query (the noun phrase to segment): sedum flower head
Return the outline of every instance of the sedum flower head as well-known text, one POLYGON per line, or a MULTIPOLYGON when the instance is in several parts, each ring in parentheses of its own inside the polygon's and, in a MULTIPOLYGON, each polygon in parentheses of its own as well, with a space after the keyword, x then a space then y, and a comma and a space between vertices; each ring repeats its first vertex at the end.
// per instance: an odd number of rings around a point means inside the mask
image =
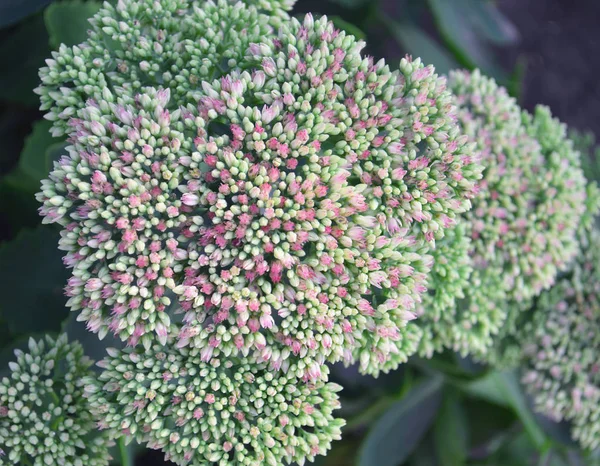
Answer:
POLYGON ((86 103, 88 99, 100 100, 104 89, 113 89, 117 95, 123 94, 134 95, 144 86, 160 86, 170 90, 176 98, 173 102, 175 106, 192 102, 202 81, 223 75, 244 63, 244 55, 250 43, 270 34, 279 23, 288 19, 286 11, 292 7, 294 2, 290 0, 256 0, 242 3, 228 0, 165 0, 119 0, 116 5, 105 2, 102 8, 90 19, 91 27, 86 41, 73 47, 62 45, 40 71, 41 85, 36 90, 41 100, 41 109, 47 112, 44 117, 54 122, 52 133, 57 136, 69 133, 68 123, 86 103))
MULTIPOLYGON (((504 325, 496 339, 494 347, 485 355, 486 362, 497 367, 515 367, 523 364, 524 356, 523 351, 529 344, 532 338, 532 332, 536 329, 534 322, 539 322, 541 318, 537 314, 546 312, 545 307, 538 305, 538 300, 521 302, 519 307, 511 308, 504 325)), ((590 246, 590 235, 596 224, 597 216, 600 209, 600 191, 595 181, 590 181, 586 187, 585 211, 582 216, 577 231, 577 237, 585 252, 590 246)), ((582 163, 589 155, 590 147, 578 147, 581 152, 582 163)), ((578 260, 569 265, 569 273, 572 273, 572 268, 579 260, 580 252, 576 258, 578 260)), ((588 170, 584 170, 587 176, 591 175, 588 165, 588 170)))
POLYGON ((333 440, 339 439, 344 421, 333 417, 331 412, 339 407, 337 392, 342 388, 335 384, 320 382, 302 384, 291 374, 275 373, 266 366, 245 358, 233 357, 206 363, 198 350, 179 349, 154 346, 148 351, 129 349, 121 351, 109 350, 109 356, 99 364, 104 368, 98 380, 89 377, 86 392, 93 412, 102 418, 100 427, 147 444, 149 448, 164 450, 166 459, 181 465, 237 464, 242 465, 276 465, 293 462, 304 464, 305 460, 313 461, 315 456, 325 454, 333 440))
MULTIPOLYGON (((463 281, 465 298, 444 314, 447 322, 442 329, 437 318, 439 311, 425 314, 421 322, 427 326, 433 325, 434 347, 443 345, 465 353, 484 353, 504 323, 516 323, 520 309, 526 308, 533 298, 552 285, 558 272, 565 269, 578 250, 575 234, 585 209, 586 181, 580 168, 579 155, 565 135, 565 126, 552 117, 547 107, 538 107, 533 115, 523 112, 509 94, 492 80, 477 72, 451 72, 450 86, 457 97, 461 127, 476 143, 485 168, 479 194, 473 201, 473 209, 464 215, 469 244, 463 243, 467 247, 470 264, 473 270, 468 281, 463 281), (517 314, 507 318, 508 309, 517 314), (465 330, 472 333, 464 338, 465 330)), ((442 279, 435 273, 431 296, 456 295, 456 281, 442 279)), ((456 264, 448 266, 456 271, 467 259, 464 254, 456 253, 456 264)), ((502 332, 508 334, 514 331, 514 325, 504 325, 502 332)), ((424 353, 430 351, 431 343, 423 342, 424 353)), ((441 249, 442 264, 446 260, 441 249)))
POLYGON ((103 90, 101 99, 89 100, 70 122, 72 146, 43 185, 39 198, 45 220, 64 225, 61 247, 69 252, 64 260, 74 271, 67 290, 72 308, 98 333, 113 332, 133 346, 140 341, 149 347, 156 335, 163 344, 172 328, 172 301, 176 295, 184 318, 177 335, 178 346, 199 348, 203 360, 239 355, 267 363, 273 369, 294 367, 297 377, 319 379, 325 361, 360 360, 362 371, 375 372, 398 364, 414 351, 419 328, 407 328, 431 265, 428 249, 453 225, 455 216, 469 208, 479 169, 458 129, 445 82, 418 61, 402 60, 400 73, 359 54, 363 44, 333 28, 324 17, 316 22, 309 14, 302 23, 292 19, 274 40, 249 46, 248 71, 235 72, 215 81, 203 83, 193 104, 184 104, 168 90, 145 88, 135 97, 103 90))
POLYGON ((42 182, 42 191, 37 198, 43 202, 41 210, 45 222, 57 222, 63 226, 59 247, 67 252, 63 262, 74 270, 66 288, 70 309, 80 311, 79 320, 87 321, 89 331, 98 332, 101 338, 111 331, 134 346, 141 339, 148 347, 152 340, 147 332, 155 333, 161 341, 165 341, 171 322, 165 309, 172 303, 167 291, 174 287, 174 260, 185 253, 179 246, 177 229, 186 218, 182 201, 176 190, 183 179, 180 158, 192 152, 193 138, 184 135, 179 111, 172 118, 166 107, 169 100, 169 90, 149 90, 136 98, 116 99, 110 91, 104 90, 105 101, 91 101, 79 112, 80 118, 71 120, 72 133, 68 153, 57 162, 49 179, 42 182))
POLYGON ((31 464, 35 466, 49 465, 100 466, 108 465, 110 458, 108 450, 110 443, 107 436, 98 434, 95 430, 95 423, 84 395, 82 378, 90 374, 91 361, 84 355, 80 343, 67 343, 66 334, 55 340, 49 336, 39 341, 29 339, 29 352, 15 351, 16 361, 9 363, 10 375, 0 380, 0 464, 31 464))
POLYGON ((582 246, 583 251, 572 271, 558 282, 553 288, 540 296, 536 312, 527 327, 522 341, 526 364, 522 381, 530 392, 538 410, 557 421, 566 419, 572 422, 572 435, 585 448, 596 449, 600 444, 600 368, 597 355, 600 348, 600 260, 598 249, 599 235, 595 232, 583 234, 582 246))
POLYGON ((428 279, 428 293, 423 298, 418 310, 418 323, 422 333, 418 348, 419 355, 431 357, 434 352, 441 352, 447 347, 465 356, 471 352, 486 350, 491 334, 499 332, 499 324, 502 320, 502 309, 494 304, 503 300, 505 295, 488 276, 473 273, 474 265, 470 253, 472 246, 472 240, 469 234, 469 224, 459 221, 459 225, 447 233, 443 240, 437 243, 436 248, 432 253, 434 264, 428 279), (477 311, 485 308, 485 312, 477 311))
POLYGON ((453 225, 456 214, 469 208, 479 170, 454 121, 454 110, 443 80, 435 75, 432 67, 425 67, 420 61, 402 60, 399 72, 391 72, 383 60, 376 63, 369 57, 361 57, 360 52, 364 44, 338 31, 324 17, 316 21, 308 14, 302 23, 294 20, 282 27, 277 38, 250 47, 249 52, 267 76, 261 98, 268 103, 280 101, 285 111, 302 111, 310 105, 316 118, 328 125, 331 137, 322 145, 344 161, 350 187, 359 190, 365 198, 365 209, 353 221, 365 231, 352 246, 352 255, 356 257, 362 247, 360 243, 365 239, 370 254, 376 261, 367 264, 367 268, 375 267, 370 289, 361 285, 366 281, 348 267, 343 275, 348 277, 346 309, 352 309, 362 323, 345 334, 346 348, 355 348, 345 356, 347 362, 358 360, 362 371, 374 373, 394 367, 414 351, 416 327, 407 328, 405 323, 414 318, 414 306, 423 290, 423 280, 429 270, 430 260, 426 253, 435 239, 443 236, 445 230, 453 225))
MULTIPOLYGON (((577 234, 588 234, 600 205, 600 197, 596 183, 587 183, 581 168, 581 153, 575 149, 572 140, 567 138, 566 126, 553 117, 547 107, 538 106, 532 116, 523 112, 523 123, 529 135, 535 138, 540 144, 544 155, 549 165, 555 173, 552 179, 552 185, 557 184, 565 201, 570 200, 566 205, 559 202, 560 196, 540 205, 547 214, 553 214, 571 209, 577 214, 577 221, 573 224, 575 215, 570 213, 571 219, 569 224, 569 215, 562 215, 562 222, 556 225, 563 234, 559 236, 561 243, 554 243, 556 248, 560 244, 564 244, 564 256, 573 258, 573 251, 579 254, 579 243, 577 234), (573 193, 569 196, 568 189, 573 189, 573 193), (568 239, 565 230, 569 231, 568 239)), ((491 350, 484 358, 496 366, 516 366, 521 362, 524 337, 523 330, 538 310, 532 298, 526 296, 521 300, 516 300, 509 306, 507 319, 491 350)), ((572 265, 570 260, 558 268, 563 271, 572 265)), ((549 184, 547 188, 551 194, 555 193, 549 184)), ((541 224, 551 226, 551 222, 541 224)))
POLYGON ((278 26, 289 19, 289 13, 293 8, 297 0, 244 0, 244 3, 252 5, 257 8, 258 11, 270 17, 268 21, 275 26, 278 26))

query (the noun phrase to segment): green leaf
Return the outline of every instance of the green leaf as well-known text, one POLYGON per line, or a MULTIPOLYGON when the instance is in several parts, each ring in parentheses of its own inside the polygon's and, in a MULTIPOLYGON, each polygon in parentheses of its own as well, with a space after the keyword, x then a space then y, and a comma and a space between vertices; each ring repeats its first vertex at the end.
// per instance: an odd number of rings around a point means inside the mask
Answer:
POLYGON ((6 173, 12 169, 18 162, 23 146, 25 137, 31 132, 32 120, 36 118, 38 114, 37 110, 33 109, 26 112, 20 104, 10 104, 7 102, 0 103, 0 141, 3 141, 0 145, 0 173, 6 173))
POLYGON ((6 222, 8 228, 4 232, 7 238, 14 238, 23 228, 34 228, 40 224, 40 217, 37 211, 39 204, 34 197, 35 190, 39 188, 38 184, 33 185, 30 178, 22 174, 18 170, 14 170, 10 174, 0 179, 0 215, 3 222, 6 222))
MULTIPOLYGON (((67 154, 65 149, 67 145, 67 141, 61 141, 59 142, 55 142, 46 148, 45 157, 50 170, 53 166, 53 162, 58 161, 60 157, 67 154)), ((52 141, 57 141, 56 137, 52 141)), ((48 171, 44 177, 44 178, 48 175, 48 171)))
POLYGON ((480 457, 486 457, 494 453, 512 437, 517 433, 522 430, 520 422, 512 410, 483 400, 478 398, 464 397, 462 401, 462 407, 468 420, 469 430, 469 449, 470 453, 477 452, 480 457))
POLYGON ((364 6, 373 0, 331 0, 335 3, 340 5, 345 8, 354 9, 364 6))
POLYGON ((414 388, 404 397, 389 407, 387 411, 374 425, 361 446, 358 457, 358 466, 396 466, 404 461, 408 457, 432 424, 441 402, 441 389, 443 385, 443 378, 439 376, 433 376, 414 388))
POLYGON ((532 461, 536 456, 536 450, 529 436, 524 431, 501 448, 486 464, 490 466, 529 466, 533 464, 532 461))
POLYGON ((52 123, 46 120, 38 120, 33 125, 33 129, 29 136, 26 138, 24 147, 21 153, 19 161, 19 168, 27 175, 38 182, 37 188, 39 188, 39 181, 48 176, 52 163, 48 154, 48 149, 52 146, 57 143, 58 139, 52 137, 50 133, 52 123))
POLYGON ((390 396, 382 396, 374 402, 372 402, 367 405, 361 410, 354 413, 349 416, 347 415, 343 415, 344 419, 347 419, 347 423, 346 430, 355 430, 370 424, 375 419, 376 419, 388 410, 391 405, 393 405, 394 401, 390 396))
POLYGON ((515 372, 511 371, 504 371, 502 372, 493 372, 481 379, 476 381, 460 385, 464 390, 472 395, 480 397, 497 404, 511 408, 518 417, 537 449, 541 449, 548 441, 547 437, 537 423, 535 418, 528 405, 515 372))
POLYGON ((470 68, 479 68, 485 73, 503 82, 507 79, 505 74, 496 64, 492 58, 493 54, 477 36, 469 19, 470 0, 455 0, 451 2, 444 0, 428 0, 431 9, 436 23, 447 45, 461 65, 470 68))
POLYGON ((472 382, 464 383, 460 385, 461 389, 471 395, 488 401, 495 404, 505 407, 510 407, 504 393, 497 384, 494 377, 496 373, 491 373, 483 377, 472 382))
POLYGON ((506 45, 516 43, 519 39, 519 32, 512 22, 502 14, 500 10, 490 1, 482 0, 466 0, 468 18, 479 34, 491 42, 498 45, 506 45))
POLYGON ((53 0, 3 0, 0 4, 0 29, 16 23, 22 19, 39 11, 49 4, 53 0))
POLYGON ((545 435, 538 425, 534 417, 527 404, 526 399, 523 393, 517 376, 514 371, 505 371, 498 373, 493 373, 492 376, 498 385, 505 398, 523 424, 526 431, 530 437, 536 448, 541 449, 547 440, 545 435))
POLYGON ((409 459, 405 464, 408 466, 442 466, 439 460, 432 434, 429 432, 413 451, 409 459))
MULTIPOLYGON (((130 444, 124 446, 125 452, 121 451, 121 442, 117 441, 115 445, 110 448, 109 452, 111 457, 113 458, 110 463, 111 466, 125 466, 126 464, 123 460, 125 456, 129 462, 129 465, 135 464, 135 459, 141 452, 146 450, 144 446, 139 444, 135 440, 128 443, 130 444)), ((121 439, 124 440, 123 436, 121 439)))
POLYGON ((13 31, 4 38, 0 47, 0 62, 2 66, 0 70, 0 99, 32 106, 38 106, 38 96, 33 93, 33 89, 39 84, 38 69, 44 65, 44 61, 50 54, 50 49, 48 45, 48 37, 42 15, 37 15, 32 18, 23 22, 13 31))
POLYGON ((468 424, 467 419, 459 398, 452 390, 446 393, 439 414, 434 425, 434 440, 441 466, 460 466, 465 464, 468 452, 468 424))
POLYGON ((125 446, 125 440, 122 436, 117 442, 119 449, 120 456, 121 460, 121 466, 133 466, 134 462, 132 455, 132 451, 125 446))
POLYGON ((457 62, 438 44, 425 32, 412 23, 406 22, 395 22, 384 17, 382 19, 396 39, 402 46, 406 52, 410 54, 414 57, 420 57, 425 64, 433 64, 439 74, 446 74, 452 69, 457 68, 457 62))
POLYGON ((63 254, 57 247, 59 235, 52 227, 40 227, 22 232, 13 240, 5 243, 0 247, 0 297, 0 313, 13 333, 27 333, 60 330, 62 321, 67 317, 68 311, 65 306, 66 299, 62 291, 69 275, 61 260, 63 254))
POLYGON ((348 33, 349 34, 353 35, 356 39, 363 40, 366 38, 366 35, 360 28, 338 16, 334 16, 329 18, 335 26, 335 27, 348 33))
POLYGON ((345 428, 342 434, 342 439, 333 443, 326 456, 316 456, 314 463, 310 463, 310 466, 330 466, 351 465, 356 457, 358 447, 360 446, 360 442, 357 441, 356 434, 349 433, 345 428))
POLYGON ((101 4, 99 2, 91 1, 84 2, 79 0, 67 0, 51 4, 44 12, 45 23, 50 36, 50 44, 54 49, 63 43, 69 46, 76 45, 84 41, 87 37, 87 32, 90 26, 89 22, 89 18, 95 14, 100 8, 101 4))
POLYGON ((52 166, 52 162, 56 160, 65 153, 65 142, 52 137, 49 132, 51 124, 45 120, 39 120, 34 123, 32 132, 27 136, 17 164, 9 173, 0 179, 0 212, 5 215, 8 222, 13 230, 13 235, 24 227, 33 227, 39 224, 40 217, 37 212, 39 204, 35 199, 35 195, 40 189, 41 179, 46 178, 52 166))
POLYGON ((518 102, 521 98, 523 90, 523 84, 525 76, 527 69, 527 57, 524 55, 520 55, 517 59, 517 61, 508 81, 507 88, 511 96, 513 96, 518 102))
POLYGON ((8 327, 7 323, 1 319, 0 320, 0 350, 10 343, 12 340, 12 336, 8 327))
POLYGON ((125 345, 121 341, 110 334, 106 335, 101 341, 96 334, 87 330, 85 322, 77 321, 78 313, 72 312, 63 325, 62 331, 66 333, 71 341, 79 341, 83 347, 85 354, 96 362, 102 360, 106 355, 106 348, 121 348, 125 345))

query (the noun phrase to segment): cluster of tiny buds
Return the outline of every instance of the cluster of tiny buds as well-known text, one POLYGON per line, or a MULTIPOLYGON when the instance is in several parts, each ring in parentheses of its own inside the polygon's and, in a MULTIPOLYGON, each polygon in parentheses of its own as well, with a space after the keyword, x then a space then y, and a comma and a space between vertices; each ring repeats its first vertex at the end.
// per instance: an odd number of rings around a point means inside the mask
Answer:
POLYGON ((34 91, 40 95, 42 110, 47 112, 45 117, 53 122, 53 135, 60 136, 69 133, 69 121, 91 99, 101 99, 104 88, 109 88, 118 94, 133 95, 146 85, 162 86, 170 90, 176 98, 177 105, 193 102, 201 82, 227 73, 231 70, 244 66, 244 57, 249 44, 269 35, 283 22, 290 20, 287 11, 293 6, 294 0, 248 0, 241 2, 234 0, 120 0, 114 5, 107 1, 90 20, 91 25, 86 42, 70 47, 62 44, 40 71, 41 85, 34 91))
MULTIPOLYGON (((275 465, 311 461, 339 437, 344 421, 334 418, 340 387, 327 381, 327 363, 358 364, 361 372, 376 375, 393 369, 417 352, 426 356, 446 348, 495 361, 516 337, 522 309, 553 282, 579 251, 576 235, 590 201, 577 152, 565 135, 565 128, 542 106, 532 115, 522 111, 504 89, 478 72, 454 72, 447 81, 419 59, 404 58, 397 71, 362 53, 364 43, 337 29, 324 17, 289 18, 293 0, 160 0, 118 0, 115 5, 106 2, 92 19, 87 41, 73 47, 62 46, 39 72, 43 84, 36 90, 56 136, 66 135, 70 144, 37 195, 45 222, 62 225, 60 245, 72 274, 66 287, 68 305, 101 339, 110 332, 128 344, 126 350, 109 349, 98 378, 91 376, 80 345, 67 343, 65 337, 30 343, 30 354, 18 353, 11 377, 0 382, 0 437, 5 437, 9 462, 29 458, 36 464, 104 465, 108 462, 107 435, 124 436, 165 452, 165 458, 181 465, 275 465), (93 436, 94 416, 104 434, 93 436)), ((526 383, 535 388, 537 405, 554 417, 574 420, 576 438, 590 448, 600 444, 599 411, 598 367, 593 358, 600 333, 587 329, 593 348, 581 337, 566 342, 565 331, 586 331, 582 320, 597 318, 595 259, 588 257, 571 275, 539 300, 552 312, 537 317, 526 383)))
POLYGON ((522 381, 531 393, 537 410, 558 421, 566 419, 572 422, 572 435, 584 448, 595 449, 600 445, 600 367, 597 356, 600 345, 600 302, 598 298, 600 291, 600 255, 597 248, 599 238, 597 233, 584 232, 580 235, 583 251, 572 271, 558 282, 556 286, 541 295, 537 311, 525 329, 522 344, 526 362, 522 381))
POLYGON ((517 244, 521 245, 525 254, 513 253, 512 263, 517 264, 520 274, 516 282, 516 294, 512 288, 508 294, 507 317, 501 331, 496 337, 493 348, 482 358, 499 367, 519 365, 522 355, 522 348, 527 340, 522 331, 532 312, 522 312, 531 309, 534 298, 554 284, 557 276, 571 267, 574 259, 580 255, 580 244, 578 233, 586 234, 592 218, 596 215, 599 198, 595 183, 587 183, 581 167, 581 154, 574 148, 573 143, 567 136, 565 125, 553 117, 547 107, 537 106, 533 114, 522 112, 522 124, 527 134, 539 144, 544 161, 539 163, 535 172, 536 176, 528 184, 527 200, 530 211, 528 225, 523 231, 523 238, 517 244))
POLYGON ((101 338, 110 331, 133 346, 141 342, 148 348, 156 338, 164 345, 170 333, 177 332, 178 346, 200 348, 204 362, 225 355, 248 354, 275 370, 295 368, 297 376, 309 381, 322 377, 323 362, 360 361, 361 371, 375 373, 397 366, 416 350, 417 328, 408 328, 432 263, 429 251, 454 223, 455 217, 469 208, 481 170, 459 130, 446 83, 418 60, 403 59, 398 73, 360 54, 362 45, 327 21, 307 15, 304 21, 290 20, 275 38, 248 46, 250 72, 234 72, 211 83, 203 82, 191 105, 167 89, 144 88, 137 95, 103 89, 99 98, 89 100, 69 122, 70 147, 38 194, 44 219, 64 226, 60 247, 68 252, 64 262, 74 270, 67 288, 70 306, 101 338), (172 326, 174 295, 184 315, 181 328, 172 326))
POLYGON ((15 350, 16 361, 9 363, 10 375, 0 381, 0 465, 7 460, 12 464, 28 464, 36 466, 58 466, 62 465, 85 466, 107 466, 110 459, 109 448, 112 444, 107 435, 98 433, 83 390, 83 378, 91 374, 90 369, 91 362, 84 354, 80 343, 68 343, 66 335, 62 335, 56 340, 48 336, 40 341, 29 339, 27 352, 15 350))
POLYGON ((339 439, 343 421, 332 416, 332 412, 340 406, 336 393, 341 389, 338 385, 319 381, 300 385, 294 376, 270 371, 266 365, 253 362, 246 358, 229 357, 223 360, 214 359, 209 363, 204 362, 198 350, 178 349, 174 346, 156 346, 147 351, 128 349, 121 351, 109 349, 109 356, 98 364, 104 369, 99 378, 87 378, 86 395, 94 413, 101 419, 99 427, 164 451, 167 459, 184 465, 233 464, 257 466, 263 464, 276 465, 294 462, 302 465, 306 460, 313 461, 315 456, 325 454, 333 440, 339 439))
MULTIPOLYGON (((430 288, 435 299, 446 296, 451 298, 436 303, 445 306, 442 321, 435 306, 429 311, 425 309, 422 321, 427 339, 422 345, 426 354, 445 347, 495 362, 503 358, 499 353, 517 329, 520 310, 526 308, 533 298, 553 284, 558 273, 566 268, 578 251, 576 234, 586 207, 586 181, 580 166, 580 156, 566 135, 565 125, 554 119, 546 107, 537 107, 533 115, 524 112, 503 88, 477 71, 471 73, 462 71, 450 73, 449 82, 459 108, 458 119, 462 131, 475 141, 485 168, 478 195, 473 199, 473 208, 461 218, 467 237, 454 244, 448 243, 436 251, 434 271, 430 288), (462 280, 448 280, 444 277, 449 269, 462 274, 462 280), (459 311, 453 297, 464 295, 459 311), (452 254, 443 248, 452 248, 452 254)), ((449 241, 458 241, 450 236, 449 241)))
POLYGON ((170 325, 169 315, 164 311, 171 301, 165 291, 174 288, 172 263, 184 253, 172 231, 185 220, 181 199, 173 192, 179 183, 181 172, 179 160, 191 147, 192 142, 170 124, 171 117, 164 107, 169 99, 169 91, 146 93, 137 100, 137 108, 112 102, 113 97, 108 90, 104 92, 107 100, 89 103, 80 113, 80 118, 71 120, 72 131, 69 154, 56 163, 50 178, 42 182, 42 191, 37 197, 45 202, 41 210, 46 222, 57 222, 64 226, 59 247, 67 252, 63 262, 74 270, 66 289, 70 307, 75 310, 82 309, 79 319, 87 321, 89 330, 99 333, 101 338, 110 330, 133 345, 141 339, 146 346, 150 342, 147 331, 155 332, 160 341, 165 341, 170 325))

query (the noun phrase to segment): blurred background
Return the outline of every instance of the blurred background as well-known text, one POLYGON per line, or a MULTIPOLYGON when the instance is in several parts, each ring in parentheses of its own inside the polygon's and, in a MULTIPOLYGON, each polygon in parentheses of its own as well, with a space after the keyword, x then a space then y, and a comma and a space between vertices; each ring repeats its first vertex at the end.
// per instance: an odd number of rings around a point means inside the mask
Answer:
MULTIPOLYGON (((588 144, 600 133, 600 54, 600 2, 590 0, 299 0, 292 14, 326 14, 340 28, 368 41, 366 52, 395 66, 405 54, 422 57, 424 63, 433 63, 441 74, 453 68, 477 68, 501 82, 526 110, 541 102, 550 106, 554 114, 571 127, 585 133, 588 144)), ((551 466, 600 464, 596 458, 577 451, 569 439, 568 426, 553 423, 532 413, 514 373, 490 371, 450 354, 443 354, 429 361, 412 360, 397 372, 377 379, 359 376, 353 368, 334 367, 332 377, 344 385, 341 415, 349 421, 342 440, 327 457, 317 460, 320 466, 358 465, 363 466, 455 466, 468 465, 513 466, 528 465, 551 466)), ((105 345, 79 327, 66 309, 62 290, 68 275, 61 263, 61 252, 56 249, 58 232, 50 226, 41 226, 34 195, 54 160, 60 155, 66 143, 49 135, 49 123, 41 119, 37 97, 31 90, 38 85, 37 70, 58 44, 75 45, 86 38, 87 18, 96 12, 100 4, 92 0, 0 0, 0 376, 13 351, 28 334, 66 330, 72 338, 81 338, 90 357, 101 357, 105 345)), ((165 464, 160 455, 131 446, 128 453, 138 466, 165 464)))

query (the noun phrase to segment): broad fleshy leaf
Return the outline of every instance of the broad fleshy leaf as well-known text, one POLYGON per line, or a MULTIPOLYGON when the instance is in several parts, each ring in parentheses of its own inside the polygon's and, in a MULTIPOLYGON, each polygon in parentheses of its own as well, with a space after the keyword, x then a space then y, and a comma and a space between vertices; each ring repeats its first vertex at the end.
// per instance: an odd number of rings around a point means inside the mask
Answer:
POLYGON ((456 61, 432 38, 424 31, 412 23, 406 22, 398 22, 391 20, 385 20, 389 29, 406 52, 416 57, 420 57, 425 64, 433 64, 439 74, 447 74, 450 70, 458 67, 456 61))
POLYGON ((440 406, 442 396, 443 378, 439 376, 435 376, 416 386, 403 398, 389 407, 385 413, 374 425, 364 441, 359 453, 358 466, 396 466, 404 461, 408 457, 430 427, 440 406))
POLYGON ((50 37, 50 44, 54 49, 63 43, 69 46, 75 45, 84 41, 87 36, 87 31, 90 26, 88 19, 100 9, 100 2, 92 1, 69 0, 52 3, 45 11, 44 14, 45 23, 50 37))
POLYGON ((63 253, 57 249, 58 234, 52 227, 40 227, 22 232, 13 240, 0 245, 0 297, 0 313, 13 333, 27 333, 60 330, 62 321, 68 316, 68 310, 65 306, 66 298, 63 293, 63 288, 66 284, 68 273, 61 260, 63 253))

